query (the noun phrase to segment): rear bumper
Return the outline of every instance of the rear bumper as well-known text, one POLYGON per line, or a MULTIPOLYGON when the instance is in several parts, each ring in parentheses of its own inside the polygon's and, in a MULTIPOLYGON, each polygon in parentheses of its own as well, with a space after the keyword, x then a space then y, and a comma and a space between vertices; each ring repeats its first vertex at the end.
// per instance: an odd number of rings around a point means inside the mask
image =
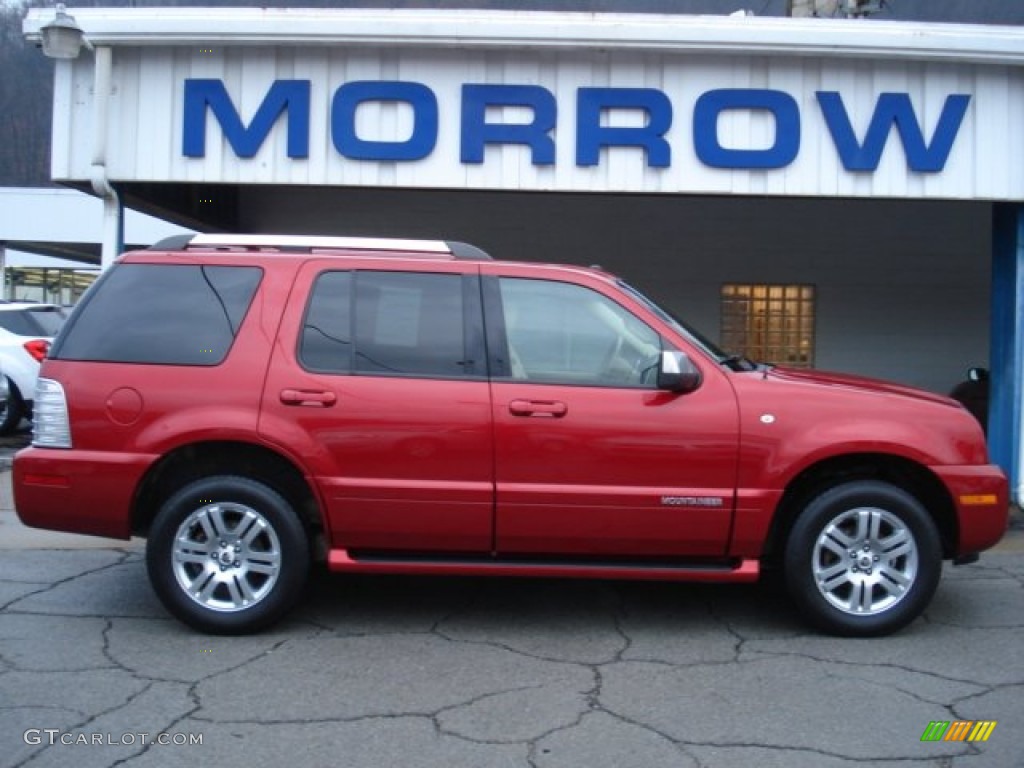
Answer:
POLYGON ((958 529, 957 549, 953 556, 960 557, 983 551, 995 545, 1006 532, 1009 522, 1009 502, 1007 478, 999 467, 992 465, 974 466, 951 466, 931 468, 942 481, 951 495, 957 515, 958 529))
POLYGON ((139 483, 146 470, 157 457, 149 455, 114 453, 28 447, 15 456, 13 467, 13 485, 15 509, 20 520, 26 525, 37 528, 122 539, 130 539, 132 502, 139 483))

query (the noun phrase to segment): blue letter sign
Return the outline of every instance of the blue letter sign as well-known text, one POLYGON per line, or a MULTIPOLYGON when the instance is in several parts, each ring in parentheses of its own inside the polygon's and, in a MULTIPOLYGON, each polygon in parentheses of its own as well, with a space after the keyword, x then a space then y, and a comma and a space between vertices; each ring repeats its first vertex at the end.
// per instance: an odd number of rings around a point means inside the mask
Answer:
POLYGON ((785 167, 794 161, 799 151, 801 136, 800 114, 796 101, 786 93, 774 90, 754 89, 719 89, 706 92, 699 97, 695 105, 693 118, 695 151, 701 162, 712 167, 735 169, 768 169, 785 167), (773 146, 763 149, 741 149, 724 147, 719 140, 718 119, 723 110, 766 110, 772 114, 776 128, 773 146))
POLYGON ((599 165, 601 147, 624 146, 641 147, 646 150, 647 164, 652 167, 669 167, 671 160, 671 149, 664 137, 671 126, 672 118, 672 105, 665 93, 659 90, 646 88, 579 88, 577 96, 577 134, 576 165, 581 166, 599 165), (610 127, 601 125, 601 117, 604 111, 614 109, 639 109, 647 114, 647 124, 642 127, 610 127))
POLYGON ((918 172, 938 172, 944 168, 970 101, 970 95, 954 94, 947 97, 930 145, 926 143, 908 94, 904 93, 882 93, 879 98, 862 145, 858 141, 840 94, 833 92, 817 92, 817 98, 832 138, 845 169, 849 171, 873 171, 877 169, 893 123, 904 145, 908 168, 918 172))
POLYGON ((331 125, 333 144, 340 154, 351 159, 375 161, 406 161, 422 159, 432 152, 436 143, 438 130, 438 105, 433 91, 421 83, 397 81, 355 81, 340 86, 334 96, 331 113, 331 125), (413 109, 413 128, 411 136, 407 140, 399 142, 360 139, 355 130, 356 111, 361 104, 369 101, 388 102, 407 102, 413 109))
POLYGON ((551 165, 555 163, 555 142, 551 135, 557 121, 557 105, 554 95, 545 88, 534 85, 500 85, 466 84, 462 89, 461 162, 469 164, 483 163, 485 144, 522 144, 530 147, 532 165, 551 165), (521 124, 486 123, 486 112, 488 107, 517 106, 533 109, 533 118, 532 122, 521 124))
POLYGON ((310 80, 278 80, 273 83, 248 127, 244 125, 229 96, 221 79, 186 79, 184 97, 183 154, 188 157, 205 157, 206 115, 207 106, 217 119, 228 142, 238 157, 249 158, 254 156, 262 145, 281 113, 287 111, 287 155, 293 158, 309 157, 310 80))
MULTIPOLYGON (((342 83, 333 94, 327 131, 340 157, 369 162, 414 162, 433 154, 442 131, 458 133, 459 151, 450 161, 466 165, 485 163, 488 145, 517 145, 529 151, 530 162, 537 167, 556 164, 559 110, 555 93, 540 85, 468 83, 461 85, 461 106, 452 105, 442 124, 437 94, 421 82, 367 80, 342 83), (360 137, 356 126, 359 107, 368 103, 404 103, 412 111, 412 131, 406 139, 360 137), (521 122, 505 122, 492 113, 506 106, 529 111, 521 122)), ((802 124, 801 106, 791 94, 773 89, 712 89, 697 96, 692 108, 693 153, 706 167, 752 171, 786 168, 797 160, 801 148, 802 124), (762 147, 737 146, 724 145, 718 128, 722 114, 728 111, 761 112, 775 127, 770 146, 762 147)), ((874 172, 878 167, 895 126, 910 172, 935 173, 944 169, 970 104, 970 94, 947 94, 931 137, 927 137, 908 93, 880 93, 862 137, 858 136, 840 92, 819 91, 815 94, 825 127, 845 170, 851 172, 874 172)), ((212 113, 223 133, 225 141, 239 158, 253 158, 284 114, 288 158, 309 158, 312 80, 274 80, 248 124, 244 122, 221 79, 186 79, 184 84, 183 155, 202 158, 206 153, 207 114, 212 113)), ((584 168, 601 164, 603 150, 624 147, 642 150, 647 168, 669 169, 673 152, 668 138, 677 106, 664 91, 655 88, 581 87, 576 90, 575 166, 584 168), (614 125, 608 114, 626 110, 643 120, 643 125, 614 125)))

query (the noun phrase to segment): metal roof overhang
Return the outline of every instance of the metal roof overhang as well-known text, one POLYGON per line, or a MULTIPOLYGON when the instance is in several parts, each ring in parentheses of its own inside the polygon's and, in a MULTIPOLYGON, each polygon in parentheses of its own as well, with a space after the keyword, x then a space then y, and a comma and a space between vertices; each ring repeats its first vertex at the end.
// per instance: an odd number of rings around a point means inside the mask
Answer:
MULTIPOLYGON (((71 11, 93 45, 125 46, 212 45, 296 45, 397 46, 476 49, 609 49, 650 51, 732 52, 905 60, 955 61, 1024 66, 1024 31, 1021 27, 836 19, 526 11, 392 9, 192 8, 75 8, 71 11)), ((28 40, 39 42, 39 28, 53 19, 52 9, 30 9, 22 27, 28 40)))
MULTIPOLYGON (((0 244, 9 249, 97 265, 100 260, 100 242, 101 202, 95 198, 69 189, 53 188, 22 188, 0 187, 0 244)), ((125 210, 124 223, 124 242, 129 246, 150 245, 155 239, 189 231, 178 226, 142 214, 134 210, 125 210)))
MULTIPOLYGON (((69 9, 93 46, 160 48, 180 46, 263 47, 326 46, 375 49, 584 51, 613 50, 660 53, 751 54, 769 56, 873 60, 957 62, 1003 66, 1024 66, 1024 27, 895 22, 873 20, 576 12, 400 9, 216 8, 73 8, 69 9)), ((199 231, 235 231, 242 223, 240 186, 225 183, 201 185, 205 195, 198 195, 196 183, 122 182, 117 185, 124 204, 199 231), (216 205, 197 205, 198 197, 216 198, 216 205)), ((22 25, 27 40, 39 42, 39 29, 54 18, 52 8, 30 9, 22 25)), ((275 186, 260 185, 252 194, 274 194, 275 186)), ((93 192, 86 181, 64 182, 89 193, 93 192)), ((395 194, 413 196, 430 194, 422 190, 395 190, 395 194)))

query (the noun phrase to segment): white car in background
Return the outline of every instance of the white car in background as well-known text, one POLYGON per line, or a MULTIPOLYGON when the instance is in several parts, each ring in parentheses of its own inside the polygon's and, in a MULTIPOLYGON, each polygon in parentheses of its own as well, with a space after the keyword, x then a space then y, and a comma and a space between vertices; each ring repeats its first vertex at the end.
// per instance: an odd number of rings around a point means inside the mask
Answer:
POLYGON ((53 338, 63 325, 69 312, 59 305, 21 302, 0 302, 0 371, 8 390, 6 406, 0 406, 0 434, 8 434, 16 429, 23 418, 32 418, 32 399, 41 362, 48 352, 53 338))
POLYGON ((0 370, 0 416, 6 417, 9 395, 9 387, 6 376, 3 375, 2 370, 0 370))

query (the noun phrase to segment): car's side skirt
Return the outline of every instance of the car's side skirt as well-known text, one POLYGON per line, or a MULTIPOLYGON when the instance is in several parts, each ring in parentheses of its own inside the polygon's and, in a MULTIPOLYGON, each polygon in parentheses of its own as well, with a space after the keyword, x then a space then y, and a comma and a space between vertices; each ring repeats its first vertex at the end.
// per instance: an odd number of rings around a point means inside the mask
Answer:
POLYGON ((336 572, 393 574, 466 575, 549 578, 570 578, 723 582, 755 582, 760 575, 760 563, 756 559, 640 561, 584 559, 578 558, 561 560, 556 557, 507 559, 484 556, 475 557, 404 553, 352 552, 345 549, 331 549, 328 555, 328 568, 336 572))

